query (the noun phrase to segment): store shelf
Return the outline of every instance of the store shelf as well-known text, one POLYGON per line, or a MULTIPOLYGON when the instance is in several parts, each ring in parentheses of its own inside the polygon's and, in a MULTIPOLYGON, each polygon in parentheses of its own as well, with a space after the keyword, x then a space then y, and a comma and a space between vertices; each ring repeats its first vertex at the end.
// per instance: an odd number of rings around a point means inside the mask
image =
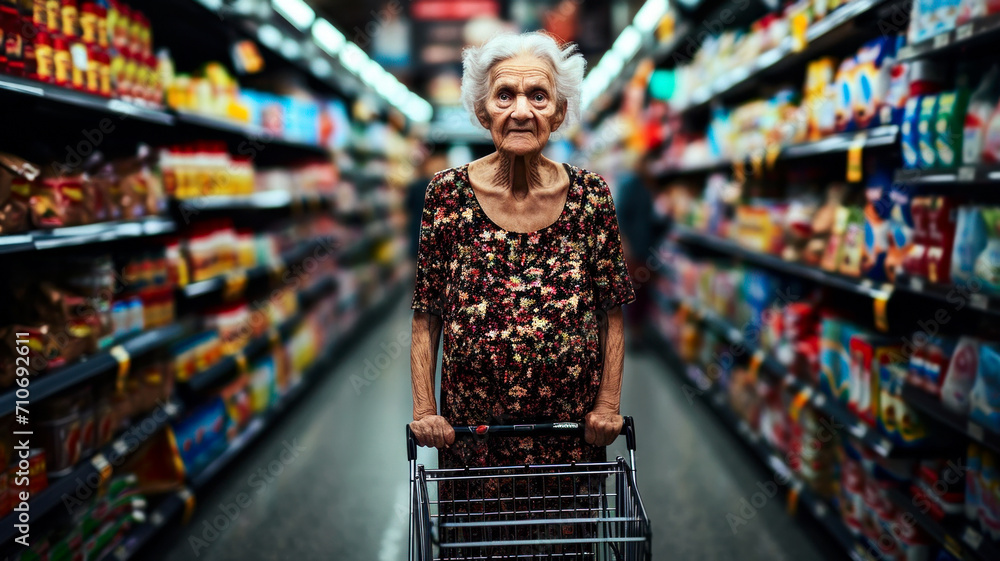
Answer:
MULTIPOLYGON (((117 371, 120 366, 111 349, 100 352, 74 363, 32 379, 30 383, 31 400, 33 404, 102 375, 117 371)), ((114 347, 122 347, 132 361, 152 351, 166 346, 184 334, 186 328, 178 323, 146 332, 128 338, 114 347)), ((17 399, 15 389, 11 389, 0 395, 0 416, 8 415, 15 412, 17 399)))
MULTIPOLYGON (((905 278, 895 284, 876 284, 867 279, 843 276, 814 267, 784 260, 780 258, 742 247, 736 242, 696 231, 683 226, 675 225, 673 230, 675 239, 681 243, 696 246, 729 256, 757 266, 811 281, 820 285, 873 299, 883 299, 907 297, 919 300, 921 305, 937 308, 955 309, 954 287, 930 285, 918 279, 914 281, 905 278)), ((967 309, 993 322, 1000 320, 1000 300, 977 292, 967 298, 967 309)))
POLYGON ((907 186, 909 192, 916 194, 938 194, 961 198, 987 199, 993 201, 1000 199, 1000 165, 987 164, 979 165, 960 166, 954 169, 900 169, 895 172, 894 183, 907 186))
POLYGON ((945 408, 938 397, 931 395, 925 391, 907 383, 903 389, 902 395, 907 404, 911 405, 927 416, 969 439, 976 441, 1000 454, 1000 434, 994 432, 971 420, 967 416, 954 413, 945 408))
MULTIPOLYGON (((736 434, 762 465, 775 474, 788 481, 786 487, 794 490, 799 504, 798 510, 805 510, 823 526, 853 561, 872 561, 865 553, 866 549, 854 538, 838 515, 838 511, 830 506, 804 483, 771 448, 767 442, 751 429, 745 420, 739 418, 728 406, 725 395, 716 389, 712 388, 701 394, 703 401, 711 408, 730 431, 736 434)), ((662 338, 656 346, 667 364, 677 373, 677 365, 683 365, 683 374, 678 373, 686 383, 693 383, 700 386, 700 380, 704 378, 704 374, 698 375, 697 368, 686 365, 677 354, 670 342, 662 338)))
POLYGON ((0 255, 5 254, 61 248, 67 248, 168 234, 176 231, 176 223, 167 217, 154 216, 136 220, 108 222, 96 224, 34 231, 19 234, 0 236, 0 255))
POLYGON ((333 241, 331 237, 323 236, 299 244, 294 248, 285 252, 275 263, 257 266, 189 284, 178 290, 178 298, 189 300, 205 298, 219 298, 224 296, 227 291, 235 293, 244 291, 251 284, 257 283, 273 275, 278 275, 288 267, 297 264, 305 259, 319 247, 332 245, 333 241))
POLYGON ((140 550, 145 546, 161 531, 163 527, 177 517, 184 509, 191 496, 191 491, 186 488, 180 491, 170 493, 164 498, 159 503, 148 515, 146 522, 139 525, 128 534, 119 545, 99 561, 127 561, 135 559, 140 550))
MULTIPOLYGON (((325 296, 334 292, 337 286, 336 281, 330 277, 320 281, 314 286, 300 293, 298 297, 300 312, 295 314, 265 334, 249 341, 241 354, 246 360, 250 360, 262 354, 276 339, 286 343, 306 318, 308 309, 325 296)), ((230 379, 241 367, 240 360, 233 356, 228 356, 186 381, 178 383, 178 391, 185 398, 194 397, 207 390, 218 386, 230 379)))
POLYGON ((745 356, 753 356, 760 371, 792 393, 800 396, 811 406, 843 426, 846 432, 858 439, 863 445, 885 458, 923 457, 930 453, 938 451, 928 446, 912 447, 898 446, 875 429, 862 421, 842 404, 815 390, 812 385, 795 376, 775 358, 763 350, 747 343, 740 330, 712 311, 699 308, 687 303, 678 303, 680 307, 685 308, 704 326, 732 345, 740 345, 746 348, 745 356))
MULTIPOLYGON (((899 134, 899 127, 895 125, 887 125, 866 130, 847 133, 838 133, 817 141, 789 145, 782 147, 779 153, 774 157, 775 161, 813 157, 831 154, 844 153, 856 146, 866 149, 896 145, 899 134)), ((708 162, 664 170, 657 175, 660 180, 664 180, 679 176, 697 174, 715 171, 722 171, 733 167, 733 160, 715 160, 708 162)), ((750 165, 746 165, 746 169, 751 169, 750 165)))
POLYGON ((0 93, 18 95, 45 100, 65 106, 70 109, 84 109, 96 111, 118 117, 121 121, 130 118, 153 124, 169 126, 174 124, 174 116, 162 110, 144 107, 131 103, 115 99, 110 99, 65 88, 12 76, 3 76, 0 80, 0 93))
POLYGON ((835 134, 821 140, 794 145, 783 148, 778 159, 801 158, 848 151, 853 145, 861 146, 865 149, 894 145, 899 135, 899 127, 895 125, 885 125, 862 131, 835 134))
POLYGON ((890 488, 887 493, 891 501, 898 508, 911 515, 918 525, 960 560, 965 561, 994 561, 1000 558, 1000 547, 967 522, 964 518, 959 516, 947 517, 941 521, 936 520, 918 507, 914 498, 907 493, 899 490, 890 488))
MULTIPOLYGON (((29 500, 30 511, 33 529, 38 532, 36 525, 48 514, 60 507, 64 507, 67 498, 75 498, 82 487, 95 476, 102 478, 112 466, 112 461, 130 455, 145 441, 165 427, 167 423, 179 414, 179 408, 176 404, 170 403, 155 410, 132 423, 131 427, 142 427, 143 438, 139 438, 126 432, 88 460, 84 460, 70 473, 57 479, 50 480, 48 486, 29 500), (152 423, 149 428, 147 422, 152 423)), ((17 522, 18 513, 12 513, 0 520, 0 544, 6 544, 19 534, 14 526, 17 522)))
POLYGON ((362 330, 369 325, 376 316, 381 314, 384 307, 392 302, 399 295, 402 285, 395 285, 387 291, 380 301, 370 307, 358 318, 347 332, 332 344, 327 346, 325 352, 303 374, 302 380, 279 399, 278 403, 267 412, 251 421, 241 434, 231 442, 227 450, 200 471, 189 478, 191 487, 196 490, 204 489, 218 474, 262 434, 269 426, 273 425, 274 419, 284 413, 295 400, 303 394, 314 379, 318 378, 329 365, 330 360, 341 352, 353 337, 353 333, 362 330))
POLYGON ((796 53, 791 37, 786 36, 780 45, 760 55, 752 62, 736 69, 695 91, 688 106, 678 109, 682 112, 691 112, 703 109, 712 101, 723 98, 737 90, 742 90, 758 84, 779 67, 794 65, 803 66, 827 52, 823 45, 823 40, 843 28, 851 25, 854 19, 880 6, 889 0, 855 0, 838 8, 819 21, 810 26, 806 32, 806 47, 796 53))
POLYGON ((277 145, 310 154, 319 155, 328 155, 328 150, 323 146, 286 139, 262 128, 243 122, 228 120, 182 111, 174 111, 177 123, 183 125, 199 129, 203 131, 220 133, 253 140, 263 146, 265 150, 268 145, 277 145))
POLYGON ((991 14, 959 26, 953 30, 905 47, 900 51, 898 59, 902 61, 918 58, 946 58, 954 56, 956 51, 968 46, 978 43, 988 43, 995 42, 1000 36, 1000 14, 991 14))

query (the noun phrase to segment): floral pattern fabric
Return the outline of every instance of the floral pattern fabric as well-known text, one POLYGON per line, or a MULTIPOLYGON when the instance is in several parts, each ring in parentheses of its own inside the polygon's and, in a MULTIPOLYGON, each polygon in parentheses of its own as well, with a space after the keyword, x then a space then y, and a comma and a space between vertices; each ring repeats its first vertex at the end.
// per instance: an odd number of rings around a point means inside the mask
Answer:
MULTIPOLYGON (((468 165, 439 172, 428 186, 422 215, 413 309, 442 316, 444 345, 440 413, 455 426, 556 420, 580 422, 593 407, 601 381, 603 364, 598 333, 599 313, 635 300, 625 263, 611 191, 604 180, 596 174, 564 163, 571 182, 562 214, 553 224, 529 234, 506 231, 491 220, 479 204, 469 180, 468 165)), ((440 454, 440 467, 473 467, 603 461, 606 452, 575 437, 461 439, 440 454)))

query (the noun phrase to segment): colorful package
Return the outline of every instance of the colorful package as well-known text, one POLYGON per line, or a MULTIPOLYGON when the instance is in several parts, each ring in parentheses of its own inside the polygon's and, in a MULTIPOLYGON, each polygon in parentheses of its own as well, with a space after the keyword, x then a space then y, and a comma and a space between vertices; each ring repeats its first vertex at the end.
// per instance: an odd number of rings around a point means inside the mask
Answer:
POLYGON ((988 236, 986 223, 979 207, 971 206, 963 206, 958 208, 958 217, 954 245, 952 250, 951 277, 954 283, 965 284, 974 278, 976 268, 976 262, 979 256, 986 248, 988 236))
POLYGON ((905 168, 916 168, 920 167, 920 110, 922 103, 922 96, 913 96, 908 99, 905 104, 901 127, 901 150, 905 168))
POLYGON ((975 276, 983 286, 984 291, 994 294, 1000 294, 1000 207, 991 207, 982 209, 982 217, 988 233, 988 240, 985 247, 979 254, 975 262, 974 268, 975 276))
POLYGON ((980 352, 978 374, 970 395, 970 419, 979 423, 993 432, 1000 433, 1000 350, 989 345, 981 345, 980 352))
POLYGON ((940 95, 927 95, 920 98, 920 110, 917 128, 918 132, 918 157, 917 166, 923 169, 934 168, 937 162, 937 155, 935 149, 936 132, 934 126, 939 104, 940 95))
POLYGON ((970 394, 975 383, 979 368, 981 342, 971 337, 961 337, 956 347, 949 364, 947 374, 940 388, 941 401, 944 406, 951 411, 963 415, 968 414, 970 407, 970 394))

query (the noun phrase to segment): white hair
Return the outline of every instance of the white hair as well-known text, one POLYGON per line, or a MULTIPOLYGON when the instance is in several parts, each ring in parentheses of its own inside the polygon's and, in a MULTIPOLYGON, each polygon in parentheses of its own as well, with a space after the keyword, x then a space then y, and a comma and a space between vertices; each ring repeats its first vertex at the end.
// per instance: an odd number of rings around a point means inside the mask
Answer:
POLYGON ((463 53, 463 74, 461 84, 461 98, 463 106, 469 112, 474 123, 481 124, 477 116, 482 114, 489 88, 490 71, 496 64, 521 54, 536 56, 552 66, 556 102, 561 106, 565 103, 567 108, 561 128, 568 129, 578 120, 580 112, 581 92, 586 62, 572 42, 560 47, 554 38, 542 32, 530 32, 521 34, 505 33, 495 36, 480 47, 467 47, 463 53))

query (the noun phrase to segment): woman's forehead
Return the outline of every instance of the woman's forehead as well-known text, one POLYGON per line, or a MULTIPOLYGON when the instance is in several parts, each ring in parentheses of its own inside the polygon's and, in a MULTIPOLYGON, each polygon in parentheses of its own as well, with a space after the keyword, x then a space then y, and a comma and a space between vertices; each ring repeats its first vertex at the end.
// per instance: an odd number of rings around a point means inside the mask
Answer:
POLYGON ((541 58, 529 55, 520 55, 498 62, 491 71, 491 78, 492 82, 511 80, 515 81, 528 80, 534 82, 545 82, 550 85, 553 81, 551 65, 541 58))

